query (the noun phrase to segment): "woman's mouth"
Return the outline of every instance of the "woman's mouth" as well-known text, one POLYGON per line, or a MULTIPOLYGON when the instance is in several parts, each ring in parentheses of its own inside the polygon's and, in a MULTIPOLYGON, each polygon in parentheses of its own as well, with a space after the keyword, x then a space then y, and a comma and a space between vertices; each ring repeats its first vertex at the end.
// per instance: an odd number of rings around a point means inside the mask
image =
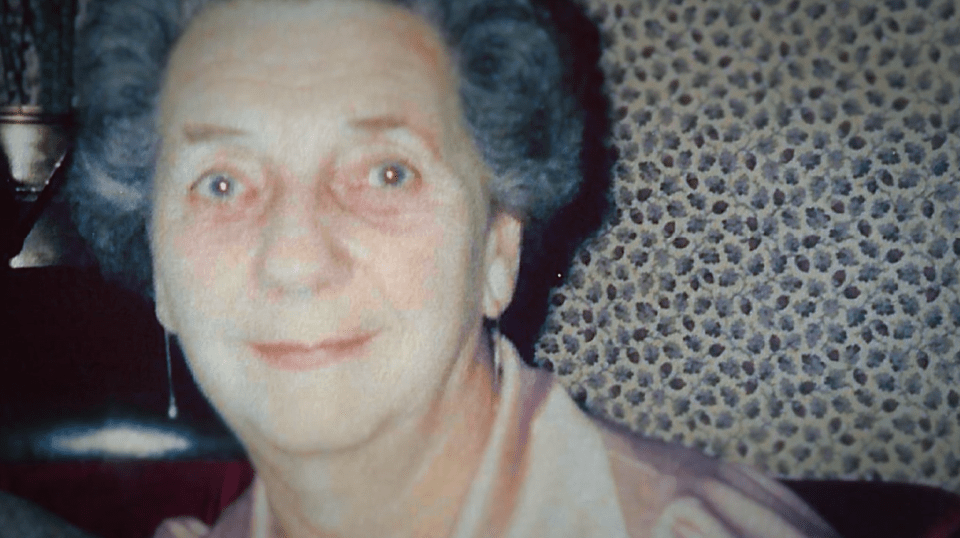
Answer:
POLYGON ((290 371, 302 371, 320 368, 359 358, 364 353, 367 343, 376 335, 375 331, 344 337, 329 338, 314 344, 281 341, 273 342, 255 342, 249 344, 259 358, 274 368, 290 371))

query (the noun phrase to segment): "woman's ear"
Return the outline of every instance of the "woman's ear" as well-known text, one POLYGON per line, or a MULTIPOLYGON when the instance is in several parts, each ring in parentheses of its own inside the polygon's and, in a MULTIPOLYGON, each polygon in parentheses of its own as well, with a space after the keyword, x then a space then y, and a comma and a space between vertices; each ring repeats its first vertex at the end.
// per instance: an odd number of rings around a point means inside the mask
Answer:
POLYGON ((484 315, 490 319, 497 319, 508 306, 514 294, 519 268, 522 233, 522 225, 519 219, 507 212, 500 212, 494 217, 489 233, 485 261, 485 286, 483 296, 484 315))

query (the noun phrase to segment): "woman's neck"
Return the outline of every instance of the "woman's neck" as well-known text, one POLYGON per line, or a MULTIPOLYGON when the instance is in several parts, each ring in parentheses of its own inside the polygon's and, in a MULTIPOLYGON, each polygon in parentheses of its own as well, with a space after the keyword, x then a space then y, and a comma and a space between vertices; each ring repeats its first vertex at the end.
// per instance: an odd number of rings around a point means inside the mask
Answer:
POLYGON ((486 447, 500 397, 496 392, 490 349, 485 338, 481 338, 473 358, 456 364, 445 389, 426 412, 385 429, 362 446, 334 454, 304 456, 275 452, 251 452, 251 458, 263 483, 276 527, 284 529, 276 535, 292 538, 368 536, 447 536, 451 534, 486 447))

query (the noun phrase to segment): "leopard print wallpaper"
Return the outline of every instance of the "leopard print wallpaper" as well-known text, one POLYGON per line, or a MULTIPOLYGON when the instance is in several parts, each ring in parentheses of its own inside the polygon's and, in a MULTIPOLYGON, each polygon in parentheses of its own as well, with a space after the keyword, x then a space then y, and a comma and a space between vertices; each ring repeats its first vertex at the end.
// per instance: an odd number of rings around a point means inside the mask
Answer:
POLYGON ((549 317, 535 351, 535 362, 555 372, 584 407, 649 436, 678 441, 729 460, 746 462, 783 477, 880 479, 933 484, 960 492, 960 50, 960 8, 954 0, 821 1, 583 0, 604 35, 603 66, 613 104, 613 144, 619 153, 612 192, 616 215, 577 255, 561 286, 552 293, 549 317))

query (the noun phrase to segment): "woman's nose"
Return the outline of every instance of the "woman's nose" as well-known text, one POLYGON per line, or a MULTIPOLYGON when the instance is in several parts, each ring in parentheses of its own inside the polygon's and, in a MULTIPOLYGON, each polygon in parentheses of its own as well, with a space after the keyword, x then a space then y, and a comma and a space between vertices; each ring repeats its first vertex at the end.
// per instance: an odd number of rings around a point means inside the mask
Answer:
POLYGON ((337 231, 327 221, 329 216, 320 215, 319 204, 310 202, 308 197, 291 196, 278 202, 271 211, 263 233, 259 267, 261 285, 270 293, 286 295, 320 294, 324 289, 337 287, 350 278, 351 263, 347 250, 337 238, 337 231))

